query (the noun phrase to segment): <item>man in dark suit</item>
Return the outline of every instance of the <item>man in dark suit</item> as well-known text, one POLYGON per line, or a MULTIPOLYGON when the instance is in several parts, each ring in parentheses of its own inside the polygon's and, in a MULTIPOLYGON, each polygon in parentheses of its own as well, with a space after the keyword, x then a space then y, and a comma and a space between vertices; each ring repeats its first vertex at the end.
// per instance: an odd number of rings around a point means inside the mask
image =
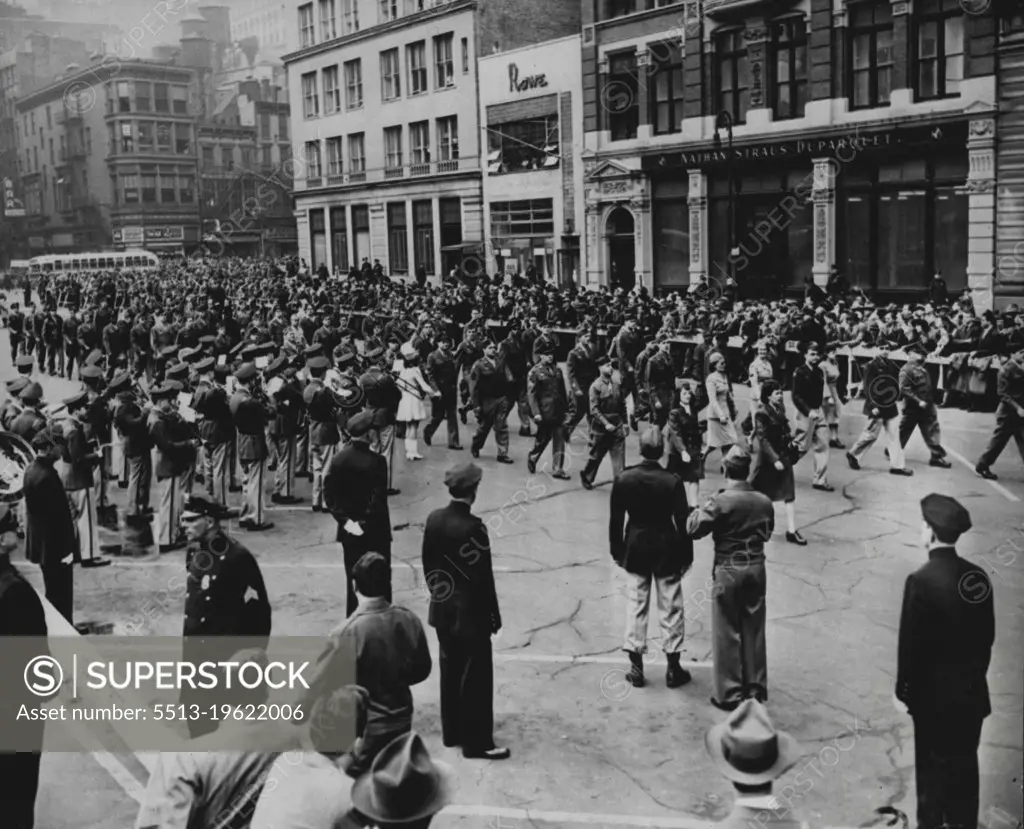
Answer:
POLYGON ((324 507, 333 514, 338 526, 336 540, 342 544, 346 576, 347 596, 346 615, 351 616, 358 608, 352 577, 353 567, 366 552, 379 552, 388 562, 389 571, 388 588, 384 597, 389 603, 392 597, 390 576, 392 531, 387 499, 388 487, 388 471, 386 459, 370 447, 377 438, 373 410, 365 410, 352 417, 347 424, 351 442, 334 455, 324 481, 324 507))
POLYGON ((969 512, 953 498, 932 493, 920 501, 923 519, 921 540, 928 551, 929 561, 907 577, 900 620, 896 690, 897 707, 909 713, 914 722, 915 758, 919 829, 953 826, 965 829, 977 828, 979 807, 979 783, 978 750, 983 720, 992 712, 986 678, 995 634, 994 605, 990 580, 984 569, 958 556, 954 544, 972 526, 969 512))
MULTIPOLYGON (((18 691, 18 684, 11 684, 4 699, 0 701, 0 712, 8 730, 7 739, 16 743, 23 750, 16 752, 0 752, 0 791, 3 795, 6 814, 3 824, 14 829, 33 829, 35 803, 38 787, 41 755, 39 751, 26 751, 27 744, 42 748, 45 722, 18 720, 17 714, 23 704, 33 707, 44 701, 25 690, 18 691)), ((48 655, 48 649, 44 643, 48 633, 43 606, 35 591, 10 561, 10 554, 18 547, 17 524, 13 508, 7 504, 0 504, 0 637, 33 636, 33 655, 48 655)), ((63 494, 60 482, 54 473, 54 491, 63 494)), ((27 650, 19 645, 19 653, 27 650)))
POLYGON ((663 436, 659 427, 651 427, 640 438, 641 463, 625 470, 614 479, 611 494, 609 536, 612 559, 627 573, 628 585, 627 633, 624 648, 632 665, 627 679, 635 688, 644 686, 643 655, 646 651, 648 616, 653 585, 657 597, 662 633, 662 645, 668 664, 665 683, 672 689, 690 682, 691 675, 679 665, 685 630, 682 578, 693 562, 693 543, 684 530, 689 509, 682 480, 659 465, 665 448, 663 436))
POLYGON ((40 566, 44 582, 46 599, 73 625, 73 587, 72 562, 80 562, 80 548, 65 486, 55 468, 56 461, 61 458, 64 444, 63 435, 59 428, 51 426, 36 434, 32 444, 38 455, 26 470, 24 477, 24 492, 26 515, 26 556, 29 561, 40 566))
POLYGON ((900 397, 900 370, 896 363, 890 359, 888 346, 883 343, 878 346, 876 356, 865 366, 863 376, 864 402, 864 413, 868 418, 868 423, 852 448, 847 453, 847 460, 851 469, 860 470, 860 462, 875 442, 880 432, 886 433, 891 474, 907 476, 913 475, 913 471, 906 468, 902 444, 899 438, 899 409, 897 403, 900 397))
POLYGON ((496 594, 488 533, 483 521, 471 513, 482 475, 480 468, 472 463, 451 468, 445 475, 445 484, 452 498, 449 506, 432 511, 426 522, 422 551, 423 570, 431 595, 428 620, 437 632, 440 652, 442 738, 446 746, 461 746, 465 757, 498 760, 511 756, 507 748, 495 746, 493 735, 493 670, 491 636, 501 630, 501 617, 496 594))

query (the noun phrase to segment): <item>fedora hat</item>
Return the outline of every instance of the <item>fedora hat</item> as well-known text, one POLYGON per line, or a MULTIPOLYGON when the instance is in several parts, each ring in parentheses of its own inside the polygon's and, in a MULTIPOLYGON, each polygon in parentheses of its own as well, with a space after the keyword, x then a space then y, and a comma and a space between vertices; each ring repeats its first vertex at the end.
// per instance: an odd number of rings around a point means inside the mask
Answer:
POLYGON ((787 733, 775 730, 763 705, 753 699, 747 699, 723 722, 711 728, 705 736, 706 750, 719 771, 729 780, 740 784, 757 785, 769 782, 779 777, 801 757, 800 745, 787 733))
POLYGON ((352 806, 375 823, 405 823, 420 820, 439 811, 451 801, 452 775, 448 765, 432 760, 420 736, 413 731, 394 739, 375 758, 369 771, 354 782, 351 792, 352 806))

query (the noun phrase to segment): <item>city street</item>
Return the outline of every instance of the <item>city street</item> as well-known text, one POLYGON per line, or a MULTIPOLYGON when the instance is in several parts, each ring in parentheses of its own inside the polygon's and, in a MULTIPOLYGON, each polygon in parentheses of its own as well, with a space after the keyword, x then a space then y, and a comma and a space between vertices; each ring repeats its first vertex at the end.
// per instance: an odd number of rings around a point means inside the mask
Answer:
MULTIPOLYGON (((626 684, 623 639, 625 587, 608 553, 607 526, 610 467, 606 462, 591 493, 578 483, 586 446, 577 436, 566 464, 573 481, 559 481, 526 472, 527 439, 516 436, 517 419, 512 416, 512 466, 498 465, 490 442, 479 462, 485 473, 475 511, 489 523, 504 629, 495 641, 496 738, 513 751, 505 764, 470 761, 440 743, 437 670, 416 690, 416 724, 434 756, 453 765, 459 783, 454 805, 435 818, 436 827, 594 826, 695 827, 728 814, 732 789, 706 759, 702 735, 724 716, 710 705, 710 540, 698 541, 694 566, 684 581, 687 626, 684 656, 694 680, 679 691, 666 689, 661 654, 648 669, 648 686, 637 690, 626 684)), ((872 822, 877 807, 894 806, 915 818, 912 724, 892 706, 897 634, 904 578, 927 558, 920 544, 920 497, 932 491, 950 494, 969 508, 975 528, 961 540, 960 552, 989 571, 995 593, 997 636, 989 676, 993 713, 985 722, 981 752, 981 820, 987 827, 1015 826, 1021 817, 1024 560, 1024 471, 1011 445, 993 468, 1001 477, 998 485, 978 479, 971 468, 991 432, 993 415, 943 409, 944 440, 955 462, 949 471, 927 467, 928 452, 917 435, 907 448, 913 479, 890 477, 879 446, 867 458, 862 472, 849 471, 841 451, 832 450, 830 495, 810 489, 809 457, 797 467, 797 523, 809 546, 791 546, 778 531, 768 547, 768 608, 769 710, 776 724, 800 740, 805 757, 776 784, 775 793, 790 797, 799 817, 815 826, 860 826, 872 822)), ((271 597, 274 634, 325 634, 344 617, 344 576, 332 517, 309 512, 307 482, 298 487, 307 505, 267 511, 276 528, 266 533, 234 533, 259 559, 271 597)), ((122 829, 133 822, 149 758, 100 752, 44 756, 36 825, 48 828, 122 829)), ((184 552, 116 560, 112 567, 75 571, 76 620, 113 623, 115 633, 178 635, 182 621, 184 552)), ((396 452, 395 484, 403 491, 392 500, 395 601, 426 617, 427 592, 418 566, 423 523, 430 511, 447 503, 441 477, 451 462, 468 460, 468 452, 450 453, 436 442, 421 463, 408 463, 396 452)), ((42 383, 50 402, 70 393, 75 384, 44 377, 42 383)), ((849 445, 865 421, 858 413, 843 418, 842 437, 849 445)), ((722 479, 714 462, 701 491, 713 491, 722 479)), ((12 373, 5 337, 0 349, 0 375, 12 373)), ((627 463, 637 462, 636 436, 629 440, 627 463)), ((37 569, 19 564, 41 591, 37 569)))

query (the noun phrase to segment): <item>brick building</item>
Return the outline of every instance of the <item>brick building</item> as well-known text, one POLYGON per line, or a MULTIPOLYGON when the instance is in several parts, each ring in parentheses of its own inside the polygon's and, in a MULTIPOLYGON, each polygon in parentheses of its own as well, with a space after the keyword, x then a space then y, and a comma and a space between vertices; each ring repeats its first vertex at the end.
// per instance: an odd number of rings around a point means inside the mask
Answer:
POLYGON ((583 180, 577 139, 582 133, 582 84, 579 35, 483 57, 479 60, 481 144, 484 148, 483 202, 488 272, 525 273, 531 264, 542 279, 568 285, 582 278, 580 231, 583 225, 583 180))
POLYGON ((432 280, 462 264, 466 254, 480 250, 485 240, 481 185, 482 150, 478 101, 478 57, 579 32, 579 6, 575 3, 552 4, 543 0, 516 0, 431 2, 424 0, 318 0, 295 4, 298 50, 284 57, 289 74, 290 98, 295 104, 292 133, 300 160, 295 189, 300 254, 313 265, 343 270, 377 258, 391 275, 411 276, 421 267, 432 280))
POLYGON ((747 296, 765 296, 802 286, 807 278, 823 284, 834 264, 853 284, 893 299, 917 295, 935 270, 941 270, 952 290, 971 284, 980 308, 993 302, 995 57, 996 27, 994 15, 970 13, 958 0, 920 0, 916 2, 812 0, 784 3, 714 0, 639 5, 639 0, 585 0, 583 33, 587 187, 588 278, 629 285, 633 273, 657 292, 682 288, 700 276, 734 275, 747 296))

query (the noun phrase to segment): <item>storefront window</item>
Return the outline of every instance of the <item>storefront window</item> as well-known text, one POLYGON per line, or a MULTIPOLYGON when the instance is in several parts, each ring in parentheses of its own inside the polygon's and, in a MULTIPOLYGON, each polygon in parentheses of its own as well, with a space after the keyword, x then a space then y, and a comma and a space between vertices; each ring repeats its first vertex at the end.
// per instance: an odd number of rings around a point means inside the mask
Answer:
POLYGON ((612 141, 636 139, 639 120, 639 104, 636 53, 609 55, 609 70, 600 104, 608 115, 608 126, 612 141))
POLYGON ((807 98, 807 38, 805 21, 802 16, 775 22, 773 26, 774 50, 775 55, 774 70, 774 118, 778 120, 803 117, 807 98))
POLYGON ((369 257, 370 251, 370 237, 369 208, 365 205, 353 205, 352 210, 353 256, 353 266, 360 266, 363 258, 369 257))
POLYGON ((742 38, 742 30, 733 30, 714 34, 715 47, 714 51, 717 109, 728 113, 732 116, 734 124, 743 124, 749 105, 749 63, 747 57, 747 50, 742 38))
POLYGON ((343 271, 349 271, 348 252, 346 211, 344 207, 331 208, 330 218, 331 230, 332 260, 334 268, 343 271))
POLYGON ((919 15, 917 27, 917 98, 926 99, 958 95, 963 78, 964 60, 964 12, 957 0, 923 0, 922 4, 914 7, 919 15))
POLYGON ((888 0, 850 5, 851 69, 852 83, 851 108, 885 106, 889 104, 892 86, 892 74, 894 61, 892 7, 888 0))
POLYGON ((649 50, 651 65, 653 71, 651 85, 651 121, 656 135, 680 132, 683 110, 683 68, 682 49, 677 45, 664 43, 651 46, 649 50))
POLYGON ((488 126, 488 174, 497 174, 555 168, 559 166, 559 123, 557 114, 510 123, 488 126))
POLYGON ((326 264, 326 241, 325 218, 323 209, 309 210, 309 217, 311 236, 311 266, 314 272, 321 263, 326 264))
POLYGON ((536 199, 512 202, 492 202, 491 207, 491 238, 525 237, 532 236, 549 236, 554 233, 553 204, 552 199, 536 199))
POLYGON ((671 199, 655 199, 653 213, 654 253, 654 283, 656 288, 662 291, 681 290, 688 284, 690 255, 689 209, 685 196, 671 199))
POLYGON ((415 264, 418 271, 421 266, 428 276, 435 274, 434 257, 434 237, 432 200, 413 202, 414 245, 415 264))
POLYGON ((390 267, 389 274, 406 274, 408 270, 408 253, 406 215, 406 206, 404 202, 387 204, 388 246, 390 267))
POLYGON ((968 195, 958 191, 954 186, 936 187, 935 196, 933 247, 934 264, 932 269, 941 271, 949 289, 958 292, 967 286, 968 243, 966 230, 969 222, 968 195))

